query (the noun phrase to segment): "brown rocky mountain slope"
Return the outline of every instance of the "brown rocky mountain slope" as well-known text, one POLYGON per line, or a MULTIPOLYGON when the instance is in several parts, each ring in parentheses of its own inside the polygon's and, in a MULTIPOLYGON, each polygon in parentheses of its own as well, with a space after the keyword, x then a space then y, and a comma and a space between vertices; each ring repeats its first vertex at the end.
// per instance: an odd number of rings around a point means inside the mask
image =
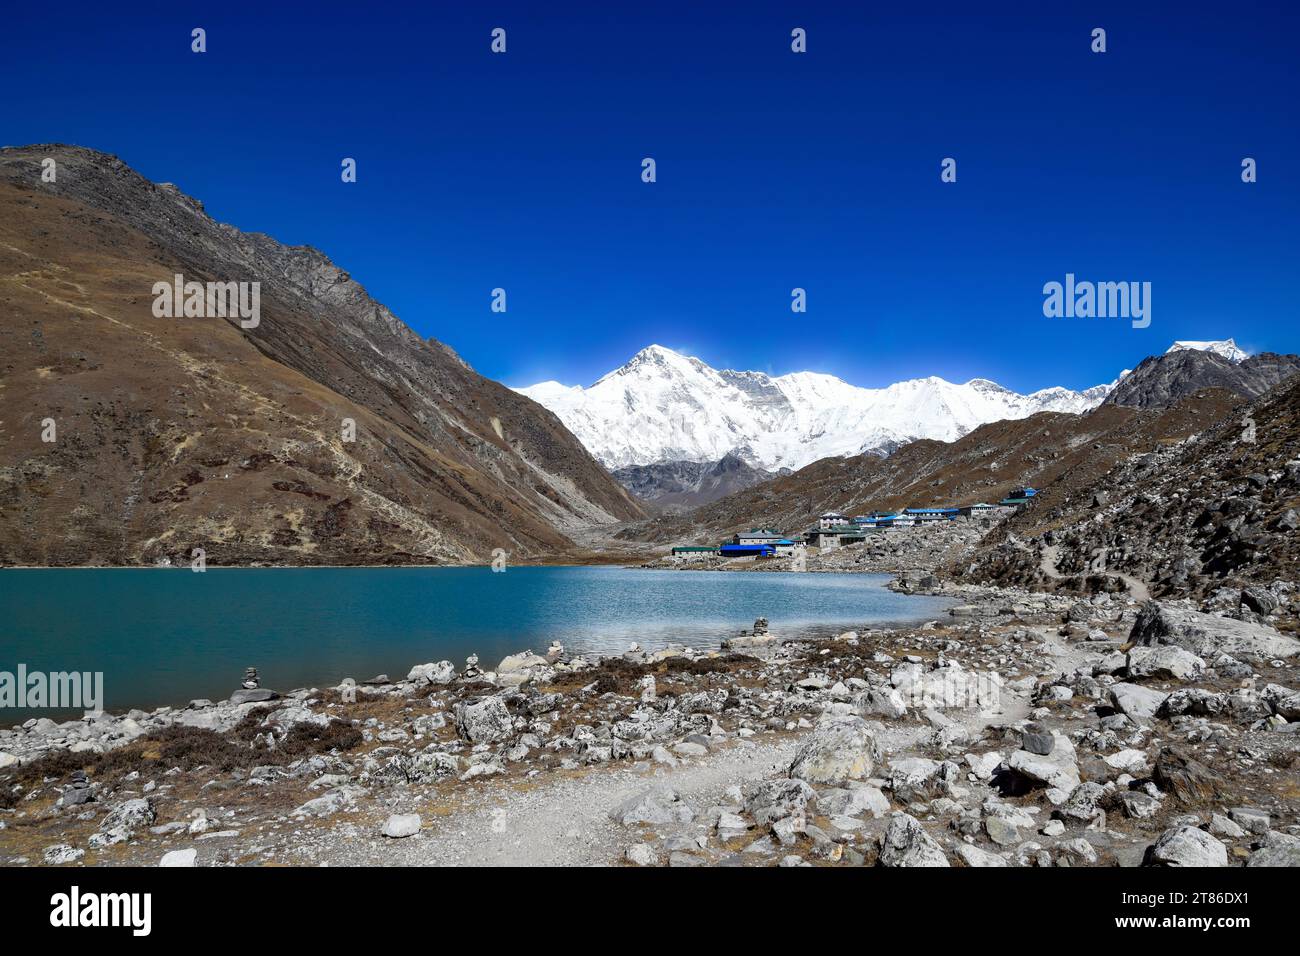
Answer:
POLYGON ((737 455, 729 453, 716 462, 700 462, 685 460, 659 462, 648 465, 633 465, 613 470, 612 475, 652 513, 682 512, 752 486, 773 477, 774 473, 753 466, 737 455))
POLYGON ((441 342, 422 340, 319 252, 220 224, 172 186, 151 183, 113 157, 73 146, 34 146, 0 151, 0 564, 129 565, 184 559, 201 546, 212 564, 426 563, 483 561, 499 546, 516 558, 549 556, 572 549, 570 533, 589 524, 642 517, 642 510, 548 410, 475 372, 441 342), (197 281, 260 281, 262 318, 257 328, 242 329, 235 318, 155 318, 152 287, 178 273, 197 281), (41 183, 41 159, 57 161, 57 183, 41 183), (356 421, 356 442, 343 441, 343 419, 356 421), (41 441, 46 419, 55 423, 55 442, 41 441))
POLYGON ((1200 598, 1228 589, 1251 589, 1245 604, 1262 613, 1300 579, 1300 379, 1292 378, 1188 440, 1127 459, 1089 481, 1067 487, 1062 481, 1045 489, 1036 502, 991 533, 973 559, 949 570, 963 580, 1089 591, 1112 588, 1121 575, 1144 583, 1154 595, 1200 598))
POLYGON ((886 459, 868 455, 820 460, 790 475, 768 481, 695 509, 685 516, 665 516, 630 526, 620 534, 625 539, 655 541, 716 541, 719 536, 758 524, 792 532, 807 529, 818 515, 831 509, 852 515, 880 509, 996 502, 1018 485, 1045 486, 1057 481, 1076 484, 1087 483, 1127 456, 1197 432, 1215 422, 1242 400, 1223 390, 1204 390, 1167 409, 1145 410, 1104 404, 1084 415, 1045 412, 1023 419, 985 424, 953 443, 923 440, 907 444, 886 459))
POLYGON ((1135 369, 1121 380, 1105 399, 1108 404, 1145 408, 1166 407, 1197 391, 1207 388, 1222 388, 1251 400, 1300 372, 1300 356, 1264 352, 1250 356, 1238 363, 1233 363, 1223 356, 1209 351, 1194 349, 1181 349, 1145 359, 1135 369))

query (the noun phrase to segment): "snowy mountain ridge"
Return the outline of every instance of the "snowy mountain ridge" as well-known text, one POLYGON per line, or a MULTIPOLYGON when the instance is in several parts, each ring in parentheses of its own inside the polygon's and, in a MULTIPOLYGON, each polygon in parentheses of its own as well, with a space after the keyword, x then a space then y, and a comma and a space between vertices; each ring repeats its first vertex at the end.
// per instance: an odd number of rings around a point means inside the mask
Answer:
MULTIPOLYGON (((1119 380, 1078 391, 1054 386, 1023 395, 983 378, 956 385, 936 376, 899 382, 883 388, 859 388, 827 373, 797 372, 779 376, 750 371, 717 370, 698 359, 652 344, 587 388, 550 381, 517 390, 553 411, 595 457, 610 469, 668 461, 713 462, 731 453, 762 469, 799 468, 819 459, 868 453, 885 454, 920 437, 952 442, 987 422, 1024 418, 1041 411, 1082 413, 1100 404, 1119 380)), ((1177 343, 1175 347, 1236 348, 1228 342, 1177 343)))
POLYGON ((1212 352, 1221 356, 1234 364, 1238 364, 1247 358, 1248 354, 1237 346, 1233 338, 1220 341, 1175 341, 1165 354, 1183 350, 1195 350, 1212 352))

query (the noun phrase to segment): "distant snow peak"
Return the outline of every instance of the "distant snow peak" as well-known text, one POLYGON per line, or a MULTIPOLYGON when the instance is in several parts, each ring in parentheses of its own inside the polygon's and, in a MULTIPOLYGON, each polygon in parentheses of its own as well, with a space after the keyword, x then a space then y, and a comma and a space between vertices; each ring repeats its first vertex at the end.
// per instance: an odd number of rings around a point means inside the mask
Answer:
POLYGON ((856 387, 826 373, 800 372, 775 377, 756 371, 715 370, 702 361, 653 344, 587 388, 547 382, 517 390, 553 411, 592 453, 611 469, 669 461, 715 462, 730 453, 763 470, 796 469, 822 458, 862 454, 888 454, 901 445, 922 438, 952 441, 991 421, 1024 418, 1041 411, 1084 412, 1099 404, 1113 385, 1099 385, 1082 392, 1054 386, 1025 396, 983 378, 958 385, 933 376, 874 389, 856 387))
POLYGON ((1237 346, 1234 339, 1230 338, 1222 341, 1177 341, 1168 349, 1166 354, 1178 351, 1187 350, 1207 351, 1221 356, 1234 364, 1239 363, 1247 358, 1248 354, 1237 346))

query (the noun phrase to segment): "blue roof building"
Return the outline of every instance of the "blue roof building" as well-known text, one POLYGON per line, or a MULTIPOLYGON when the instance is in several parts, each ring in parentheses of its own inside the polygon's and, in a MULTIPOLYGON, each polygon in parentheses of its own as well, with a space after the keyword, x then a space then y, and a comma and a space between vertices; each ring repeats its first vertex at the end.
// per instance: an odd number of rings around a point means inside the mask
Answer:
POLYGON ((776 546, 772 544, 724 544, 719 549, 719 554, 724 557, 732 558, 741 557, 774 557, 776 553, 776 546))

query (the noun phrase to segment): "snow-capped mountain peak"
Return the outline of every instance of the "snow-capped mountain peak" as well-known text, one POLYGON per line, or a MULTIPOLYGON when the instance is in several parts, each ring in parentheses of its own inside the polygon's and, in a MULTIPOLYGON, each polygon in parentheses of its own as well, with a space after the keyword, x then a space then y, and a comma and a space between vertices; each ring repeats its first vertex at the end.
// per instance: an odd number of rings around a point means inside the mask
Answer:
POLYGON ((1248 354, 1237 346, 1234 339, 1230 338, 1222 341, 1177 341, 1168 349, 1167 353, 1183 350, 1195 350, 1212 352, 1221 356, 1234 364, 1238 364, 1247 358, 1248 354))
POLYGON ((798 468, 824 457, 886 452, 920 437, 952 441, 980 425, 997 420, 1023 418, 1040 411, 1083 412, 1100 403, 1112 386, 1102 385, 1080 392, 1054 386, 1025 396, 984 378, 957 385, 935 376, 899 382, 881 389, 861 388, 824 373, 797 372, 775 377, 756 371, 715 370, 698 359, 652 344, 587 388, 545 382, 518 390, 552 410, 598 459, 611 468, 668 461, 716 461, 731 452, 762 469, 798 468))

